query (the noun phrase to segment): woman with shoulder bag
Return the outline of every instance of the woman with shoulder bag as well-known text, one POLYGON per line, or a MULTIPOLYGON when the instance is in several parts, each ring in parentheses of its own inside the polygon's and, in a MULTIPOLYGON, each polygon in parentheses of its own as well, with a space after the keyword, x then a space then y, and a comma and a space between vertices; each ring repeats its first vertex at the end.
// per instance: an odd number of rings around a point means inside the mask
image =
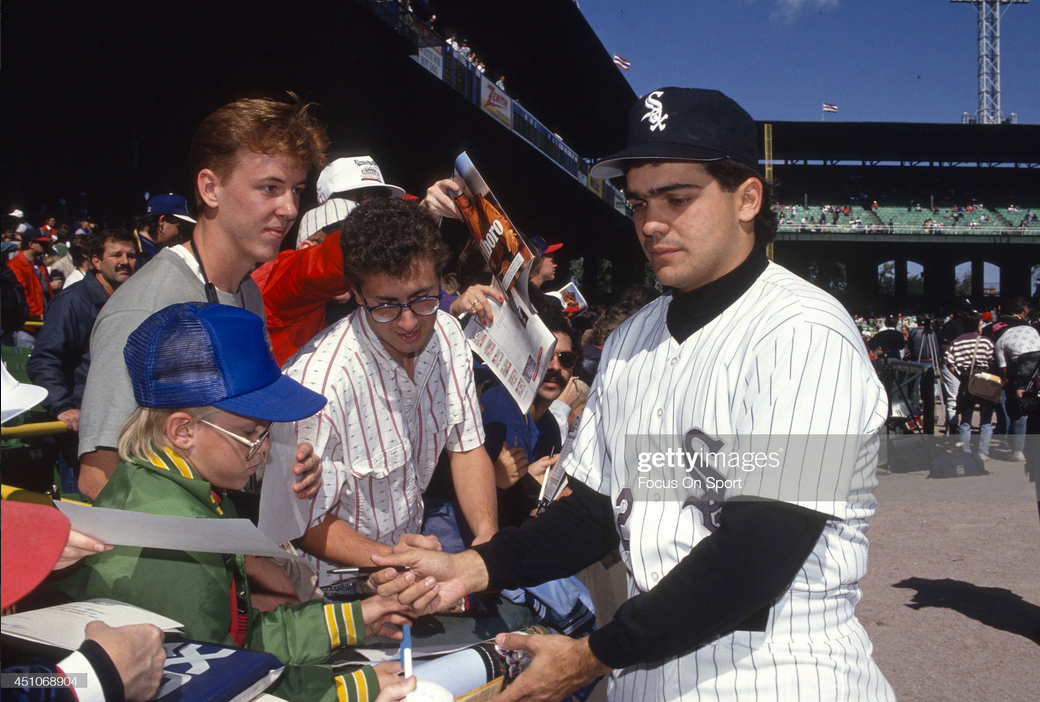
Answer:
POLYGON ((970 331, 955 338, 947 349, 945 362, 960 380, 960 389, 956 401, 956 418, 964 452, 971 452, 971 423, 976 406, 979 410, 980 432, 978 455, 983 460, 989 460, 990 447, 992 442, 994 410, 999 402, 1001 386, 999 378, 990 372, 994 361, 994 343, 979 333, 981 315, 976 312, 971 312, 963 317, 964 328, 970 331))

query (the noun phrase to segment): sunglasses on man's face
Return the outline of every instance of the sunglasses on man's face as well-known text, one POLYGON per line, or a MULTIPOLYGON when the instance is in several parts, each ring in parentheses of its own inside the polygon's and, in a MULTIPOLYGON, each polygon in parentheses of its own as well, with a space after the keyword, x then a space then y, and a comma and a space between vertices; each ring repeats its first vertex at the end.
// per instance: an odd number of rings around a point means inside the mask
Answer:
POLYGON ((569 370, 575 367, 577 360, 577 354, 569 351, 562 351, 555 354, 558 362, 561 368, 569 370))

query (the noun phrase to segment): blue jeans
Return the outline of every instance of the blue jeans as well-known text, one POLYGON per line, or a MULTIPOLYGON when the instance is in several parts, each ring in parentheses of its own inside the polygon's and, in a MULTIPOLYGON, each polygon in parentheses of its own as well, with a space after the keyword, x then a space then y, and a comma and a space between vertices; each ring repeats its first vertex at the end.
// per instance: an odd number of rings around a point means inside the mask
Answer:
MULTIPOLYGON (((963 442, 963 450, 971 453, 971 421, 975 409, 979 408, 980 427, 979 454, 985 456, 989 455, 994 429, 992 422, 993 416, 993 407, 982 407, 973 403, 965 408, 959 408, 959 433, 963 442)), ((962 397, 961 402, 966 402, 962 397)))
POLYGON ((1020 452, 1024 451, 1028 416, 1024 415, 1019 419, 1009 422, 1008 442, 1010 450, 1020 452))

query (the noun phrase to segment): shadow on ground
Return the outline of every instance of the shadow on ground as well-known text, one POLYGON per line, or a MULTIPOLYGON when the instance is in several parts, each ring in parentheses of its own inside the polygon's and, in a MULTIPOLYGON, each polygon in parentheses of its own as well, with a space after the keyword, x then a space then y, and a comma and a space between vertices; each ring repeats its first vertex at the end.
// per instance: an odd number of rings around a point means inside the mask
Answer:
POLYGON ((930 607, 952 609, 987 626, 1021 636, 1040 645, 1040 606, 1025 601, 1022 597, 1005 588, 983 587, 957 580, 946 579, 908 578, 893 585, 893 587, 917 590, 913 602, 907 606, 916 610, 930 607))

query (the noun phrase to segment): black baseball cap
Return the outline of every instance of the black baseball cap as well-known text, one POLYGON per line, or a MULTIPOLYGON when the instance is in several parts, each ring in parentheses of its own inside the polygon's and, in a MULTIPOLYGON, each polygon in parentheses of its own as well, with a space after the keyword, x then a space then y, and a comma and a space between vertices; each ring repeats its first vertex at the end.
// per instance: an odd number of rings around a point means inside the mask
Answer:
POLYGON ((607 179, 624 175, 624 161, 641 160, 684 161, 713 161, 730 158, 760 172, 757 129, 753 118, 733 100, 717 90, 667 87, 653 91, 637 102, 630 112, 627 148, 594 165, 590 170, 590 176, 607 179))

